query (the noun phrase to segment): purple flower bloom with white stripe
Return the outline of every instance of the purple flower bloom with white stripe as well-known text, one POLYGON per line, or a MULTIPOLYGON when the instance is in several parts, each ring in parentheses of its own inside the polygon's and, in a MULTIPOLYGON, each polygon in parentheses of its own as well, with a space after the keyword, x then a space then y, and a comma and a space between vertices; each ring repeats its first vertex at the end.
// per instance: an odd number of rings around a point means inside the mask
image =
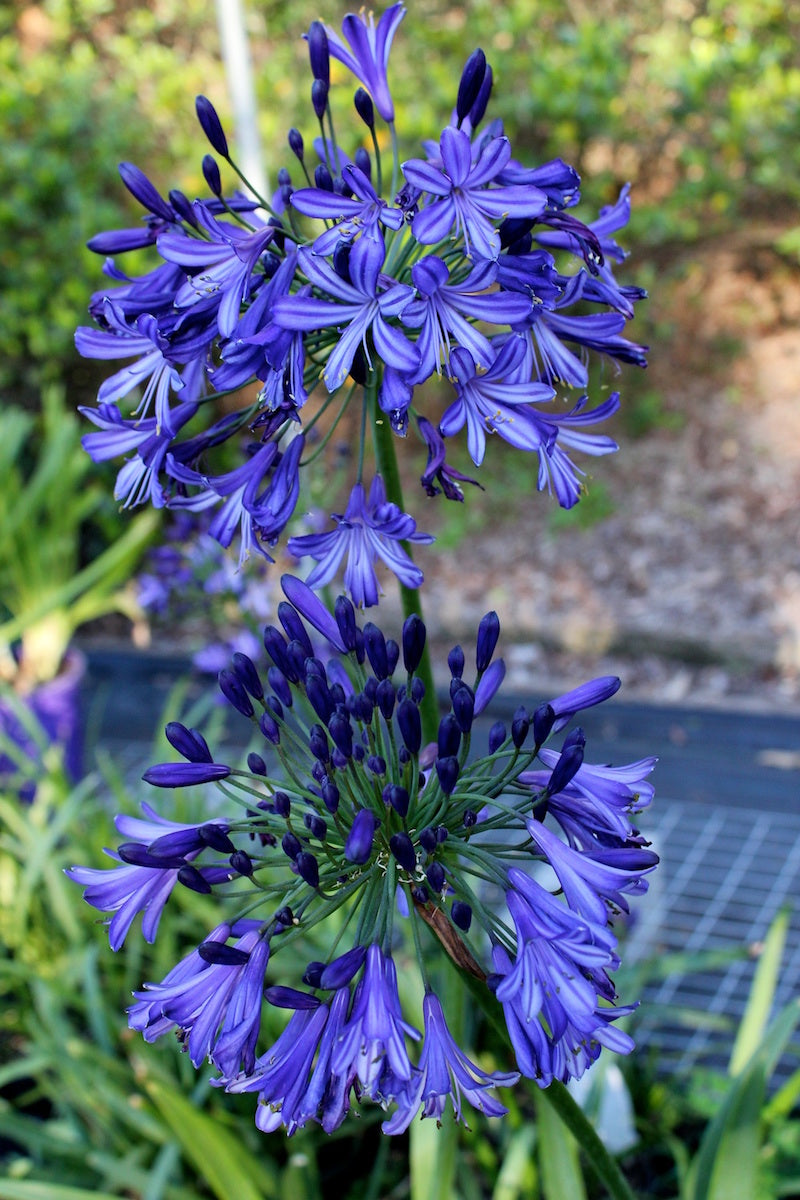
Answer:
POLYGON ((336 530, 326 533, 290 537, 288 545, 290 552, 298 557, 309 555, 318 562, 306 580, 311 587, 319 587, 331 581, 336 575, 343 559, 347 560, 344 575, 344 583, 357 607, 367 607, 377 604, 381 590, 375 569, 378 560, 383 562, 407 588, 418 588, 423 581, 423 574, 403 548, 401 543, 431 544, 434 540, 431 535, 419 532, 413 519, 387 500, 385 487, 380 476, 375 476, 367 496, 361 483, 353 487, 345 513, 332 515, 337 522, 336 530))
POLYGON ((334 225, 316 238, 313 245, 314 254, 323 255, 332 254, 340 240, 352 241, 359 236, 382 242, 379 224, 396 231, 403 225, 404 215, 401 209, 392 207, 380 198, 365 173, 353 164, 346 164, 342 172, 342 179, 353 198, 318 188, 295 189, 291 197, 291 205, 306 216, 333 221, 334 225))
POLYGON ((332 57, 343 63, 364 86, 371 96, 380 115, 387 122, 394 122, 394 107, 387 80, 388 61, 394 35, 405 14, 405 6, 401 3, 396 3, 387 9, 380 18, 376 27, 372 12, 365 17, 351 13, 346 15, 342 23, 343 40, 331 27, 325 26, 329 51, 332 57))
POLYGON ((545 208, 548 198, 535 187, 493 187, 489 186, 504 169, 511 156, 510 142, 504 137, 492 138, 481 150, 477 162, 473 162, 472 148, 468 134, 448 125, 442 132, 440 142, 441 168, 425 160, 413 159, 401 164, 406 180, 431 200, 414 215, 412 226, 413 235, 424 244, 434 244, 448 238, 454 228, 456 236, 464 236, 466 257, 497 259, 501 249, 500 234, 493 224, 509 216, 535 219, 545 208))

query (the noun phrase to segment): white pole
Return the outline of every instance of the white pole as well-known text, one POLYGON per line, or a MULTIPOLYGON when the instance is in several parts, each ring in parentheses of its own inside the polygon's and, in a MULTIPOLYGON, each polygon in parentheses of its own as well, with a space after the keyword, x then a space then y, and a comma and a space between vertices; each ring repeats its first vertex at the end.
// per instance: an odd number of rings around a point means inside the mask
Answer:
POLYGON ((228 88, 232 103, 234 122, 234 136, 231 140, 231 156, 253 185, 263 196, 268 197, 268 185, 257 122, 257 110, 243 4, 243 0, 216 0, 218 25, 223 59, 225 65, 228 88))

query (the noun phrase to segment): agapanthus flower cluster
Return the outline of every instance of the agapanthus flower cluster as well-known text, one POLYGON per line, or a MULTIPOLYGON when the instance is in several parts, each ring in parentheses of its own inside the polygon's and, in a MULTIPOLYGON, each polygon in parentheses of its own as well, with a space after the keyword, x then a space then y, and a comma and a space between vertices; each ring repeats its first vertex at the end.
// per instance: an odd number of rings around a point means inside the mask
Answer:
MULTIPOLYGON (((330 531, 316 538, 295 537, 292 550, 315 560, 315 581, 329 582, 347 559, 347 588, 358 607, 376 603, 375 565, 380 558, 410 588, 423 576, 409 565, 399 543, 425 539, 396 494, 380 504, 387 436, 416 432, 427 452, 424 492, 461 501, 463 483, 476 481, 447 463, 448 442, 464 428, 472 461, 480 466, 491 433, 533 456, 538 487, 552 491, 566 508, 578 502, 583 484, 572 452, 601 456, 617 449, 612 439, 594 429, 619 406, 616 392, 590 407, 587 397, 589 355, 644 366, 644 349, 622 335, 642 290, 617 283, 611 267, 625 256, 612 236, 629 220, 628 188, 595 221, 583 222, 571 212, 579 198, 579 175, 560 159, 529 167, 516 160, 500 121, 486 117, 494 77, 481 49, 464 66, 450 120, 415 156, 401 162, 387 72, 390 46, 405 9, 398 2, 379 17, 345 16, 342 36, 316 20, 306 34, 312 75, 311 102, 319 132, 309 143, 296 128, 287 133, 292 165, 278 171, 276 193, 269 199, 225 191, 217 158, 207 154, 202 167, 211 195, 193 201, 176 189, 165 198, 141 170, 128 162, 120 167, 123 182, 146 212, 140 227, 97 234, 88 245, 106 257, 107 285, 90 300, 95 326, 78 330, 77 347, 88 357, 126 362, 100 387, 98 408, 83 410, 100 432, 86 436, 86 448, 96 461, 125 455, 116 494, 127 505, 145 502, 191 512, 215 510, 210 532, 225 547, 238 540, 241 558, 268 551, 285 532, 299 501, 301 471, 320 456, 344 414, 361 433, 355 482, 330 531), (331 57, 354 76, 356 127, 337 140, 330 110, 331 57), (130 276, 116 256, 151 246, 155 265, 143 275, 130 276), (214 400, 256 382, 256 398, 221 416, 214 400), (221 446, 247 443, 235 468, 215 466, 221 446), (427 382, 437 376, 451 391, 442 411, 427 382), (392 162, 381 151, 383 122, 391 134, 392 162)), ((226 136, 211 102, 199 96, 196 113, 214 151, 235 172, 226 136)))
POLYGON ((195 1067, 211 1060, 219 1087, 255 1094, 257 1127, 292 1133, 312 1121, 334 1131, 354 1105, 372 1102, 386 1110, 385 1133, 401 1133, 417 1115, 440 1119, 448 1107, 465 1122, 467 1106, 494 1117, 506 1111, 495 1091, 525 1075, 542 1087, 581 1076, 605 1047, 626 1053, 633 1042, 615 1023, 632 1008, 618 1003, 610 974, 619 964, 613 921, 643 892, 657 860, 633 822, 652 797, 652 758, 615 768, 590 762, 576 714, 613 696, 619 680, 602 677, 487 727, 485 712, 504 680, 504 661, 495 655, 500 626, 495 612, 482 618, 471 653, 456 645, 449 654, 450 695, 433 744, 424 743, 420 708, 425 688, 418 671, 427 633, 420 617, 407 617, 397 642, 370 621, 360 626, 352 602, 342 594, 331 612, 305 583, 285 575, 277 625, 266 626, 263 639, 270 666, 262 673, 241 653, 219 677, 220 691, 253 730, 246 766, 215 756, 200 732, 172 722, 166 735, 182 760, 152 765, 143 777, 160 789, 212 783, 219 792, 206 820, 192 825, 166 820, 147 804, 142 817, 118 816, 119 844, 110 870, 76 867, 67 873, 85 888, 85 899, 109 917, 110 946, 120 948, 140 913, 144 939, 153 940, 174 889, 186 888, 215 897, 220 921, 162 980, 144 983, 129 1011, 130 1025, 150 1041, 176 1031, 195 1067), (505 1018, 515 1060, 483 1069, 458 1045, 447 1025, 448 997, 437 992, 427 965, 444 953, 473 978, 505 1018), (288 1012, 284 1030, 271 1045, 261 1032, 264 1005, 288 1012), (421 1002, 415 1011, 397 977, 419 965, 421 1002))

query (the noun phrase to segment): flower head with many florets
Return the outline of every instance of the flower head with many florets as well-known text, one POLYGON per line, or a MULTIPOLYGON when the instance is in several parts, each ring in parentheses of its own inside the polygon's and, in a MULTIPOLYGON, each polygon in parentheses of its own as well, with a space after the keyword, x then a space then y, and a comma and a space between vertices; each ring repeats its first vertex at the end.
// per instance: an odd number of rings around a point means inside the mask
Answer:
MULTIPOLYGON (((95 327, 78 330, 77 346, 86 357, 127 361, 100 389, 100 409, 88 416, 103 432, 86 436, 86 448, 95 459, 127 455, 117 488, 127 504, 142 502, 194 511, 216 508, 210 531, 225 546, 238 537, 242 560, 282 537, 298 505, 303 467, 316 463, 348 409, 358 409, 353 427, 361 429, 356 478, 349 483, 350 504, 371 474, 387 475, 392 436, 420 431, 430 453, 432 439, 451 439, 466 427, 469 455, 480 466, 491 433, 538 459, 537 482, 567 508, 578 502, 583 488, 572 452, 601 456, 617 448, 611 438, 588 430, 615 411, 616 400, 564 411, 558 391, 587 388, 589 354, 644 366, 644 349, 621 335, 642 291, 616 283, 611 266, 625 255, 611 235, 628 221, 629 190, 586 225, 570 211, 579 199, 579 176, 560 159, 530 167, 517 162, 500 121, 484 121, 494 78, 482 50, 476 50, 465 64, 450 122, 423 144, 425 157, 400 158, 388 73, 390 48, 405 10, 398 2, 379 17, 348 14, 339 33, 315 20, 306 36, 313 79, 310 101, 320 130, 310 149, 296 128, 287 135, 295 166, 278 171, 278 187, 271 200, 224 194, 219 165, 211 154, 202 161, 210 196, 192 201, 176 190, 165 200, 140 169, 123 163, 122 180, 144 209, 143 228, 98 234, 89 245, 104 256, 148 247, 158 259, 146 274, 132 278, 107 257, 108 286, 91 299, 95 327), (357 126, 344 142, 336 139, 330 112, 331 56, 354 76, 357 126), (248 441, 243 466, 214 467, 214 451, 233 438, 248 441), (215 398, 253 384, 253 398, 219 420, 213 417, 215 398), (435 374, 450 383, 453 398, 437 413, 423 385, 435 374), (381 121, 388 126, 392 147, 391 175, 384 160, 381 121), (139 439, 134 417, 148 426, 139 439), (365 463, 375 449, 374 472, 365 463)), ((227 139, 212 104, 199 96, 196 113, 213 150, 234 170, 227 139)), ((424 492, 462 500, 462 490, 447 481, 469 479, 453 467, 437 468, 440 488, 423 472, 424 492)), ((379 592, 351 570, 352 599, 372 605, 379 592)), ((410 586, 401 557, 384 560, 410 586)))
POLYGON ((653 758, 616 768, 588 763, 581 728, 572 728, 555 747, 545 745, 582 710, 612 697, 620 681, 605 676, 489 727, 483 714, 504 680, 503 660, 495 656, 500 622, 491 612, 479 624, 472 663, 458 645, 449 654, 450 699, 433 744, 423 743, 421 710, 426 689, 418 672, 427 635, 420 617, 408 617, 396 642, 371 621, 361 626, 351 601, 340 595, 332 614, 305 583, 285 575, 278 624, 263 631, 270 667, 262 673, 241 653, 218 678, 223 697, 251 725, 255 742, 244 767, 217 760, 200 732, 172 722, 166 734, 183 761, 156 764, 143 777, 162 790, 214 782, 227 806, 224 814, 196 825, 166 821, 147 805, 142 818, 117 818, 124 838, 108 871, 75 866, 69 873, 95 908, 110 914, 110 944, 119 949, 141 912, 143 935, 152 942, 171 894, 180 886, 215 897, 220 923, 160 981, 144 984, 129 1012, 130 1024, 150 1041, 176 1029, 196 1067, 209 1058, 229 1092, 256 1092, 258 1128, 295 1130, 314 1120, 331 1132, 355 1103, 370 1101, 387 1109, 385 1132, 401 1133, 416 1115, 441 1119, 449 1100, 457 1119, 465 1120, 464 1105, 494 1117, 505 1111, 494 1089, 513 1085, 521 1072, 542 1086, 580 1076, 606 1046, 625 1053, 633 1043, 614 1023, 631 1009, 618 1006, 610 974, 619 964, 613 921, 643 890, 657 860, 633 822, 650 799, 653 758), (447 1027, 447 999, 430 984, 430 953, 444 953, 485 989, 486 1002, 503 1010, 516 1060, 503 1071, 486 1071, 470 1059, 447 1027), (397 961, 407 968, 418 961, 423 995, 420 1012, 407 1010, 409 989, 398 984, 397 961), (263 1003, 292 1013, 278 1041, 262 1047, 263 1003))

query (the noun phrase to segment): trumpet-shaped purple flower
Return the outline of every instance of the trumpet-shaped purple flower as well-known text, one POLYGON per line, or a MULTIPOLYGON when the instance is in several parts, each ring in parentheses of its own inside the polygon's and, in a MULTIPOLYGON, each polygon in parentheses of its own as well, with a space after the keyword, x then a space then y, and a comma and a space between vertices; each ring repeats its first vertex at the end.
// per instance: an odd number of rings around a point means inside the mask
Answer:
POLYGON ((390 319, 399 316, 414 294, 409 286, 381 276, 386 253, 382 243, 363 237, 354 242, 348 261, 349 280, 344 279, 333 267, 304 248, 298 250, 298 266, 314 288, 332 300, 298 294, 279 298, 274 304, 273 317, 276 324, 285 329, 307 331, 335 328, 340 331, 339 340, 329 353, 322 375, 329 392, 336 390, 346 379, 358 350, 363 349, 367 362, 371 361, 368 333, 371 337, 375 353, 388 365, 407 373, 417 369, 419 353, 399 328, 389 324, 390 319))
POLYGON ((82 407, 78 409, 99 428, 99 432, 85 435, 82 439, 82 445, 94 462, 104 461, 135 450, 134 456, 127 460, 118 473, 114 491, 114 498, 122 502, 125 508, 150 500, 154 507, 161 508, 166 502, 159 476, 176 433, 197 414, 197 404, 178 404, 169 413, 169 424, 158 429, 157 418, 124 419, 116 405, 101 403, 97 409, 82 407))
POLYGON ((353 1075, 358 1079, 362 1093, 372 1099, 382 1099, 383 1076, 388 1073, 395 1084, 408 1082, 412 1077, 412 1069, 405 1043, 405 1037, 419 1038, 419 1032, 403 1019, 397 987, 396 970, 392 959, 382 953, 378 945, 374 944, 368 948, 363 977, 357 988, 350 1017, 341 1030, 331 1058, 331 1067, 335 1074, 353 1075))
POLYGON ((381 560, 407 588, 420 587, 424 574, 413 562, 400 543, 404 541, 420 544, 430 544, 435 539, 430 535, 417 532, 414 520, 387 500, 385 487, 380 476, 375 476, 367 496, 361 483, 354 487, 344 514, 333 514, 338 528, 328 533, 304 535, 289 538, 289 551, 299 557, 310 554, 318 563, 306 580, 313 589, 322 586, 334 578, 345 555, 347 559, 343 582, 358 607, 368 607, 378 603, 380 588, 375 570, 376 563, 381 560))
POLYGON ((396 1096, 399 1106, 392 1118, 383 1124, 384 1132, 394 1134, 405 1132, 419 1110, 423 1117, 434 1117, 439 1123, 445 1113, 448 1098, 452 1103, 455 1119, 466 1122, 462 1114, 462 1103, 465 1099, 474 1109, 489 1117, 503 1116, 508 1111, 491 1093, 492 1088, 512 1086, 520 1078, 517 1072, 484 1072, 470 1060, 457 1044, 449 1031, 440 1000, 434 993, 428 992, 423 1001, 424 1039, 418 1067, 414 1069, 413 1077, 401 1094, 396 1096))
POLYGON ((450 367, 456 390, 456 398, 443 415, 439 427, 442 434, 452 436, 466 424, 468 448, 473 461, 479 466, 483 461, 487 433, 498 433, 502 438, 518 448, 533 451, 552 445, 557 436, 557 430, 548 417, 542 417, 530 409, 531 404, 551 400, 554 394, 550 386, 536 382, 524 383, 508 382, 507 377, 517 366, 524 353, 523 339, 510 339, 499 351, 490 367, 480 374, 472 357, 466 349, 458 348, 451 353, 450 367))
MULTIPOLYGON (((261 999, 269 956, 269 946, 256 922, 256 927, 244 931, 230 947, 222 937, 208 939, 199 949, 194 951, 159 984, 145 983, 144 990, 134 993, 137 1003, 128 1010, 130 1027, 141 1031, 147 1041, 153 1041, 175 1026, 180 1031, 192 1063, 198 1068, 209 1057, 226 1078, 232 1078, 239 1070, 252 1071, 255 1065, 255 1049, 261 1021, 261 999)), ((231 931, 225 925, 226 938, 231 931)))
POLYGON ((405 6, 401 3, 396 3, 387 9, 380 18, 376 27, 373 15, 369 13, 366 18, 350 13, 343 18, 342 31, 347 44, 331 27, 325 26, 330 55, 345 65, 362 84, 369 93, 382 118, 389 123, 394 121, 394 107, 387 80, 388 61, 393 37, 405 14, 405 6))
POLYGON ((346 164, 342 171, 342 181, 353 194, 353 198, 319 188, 296 189, 291 196, 291 205, 306 216, 333 221, 334 225, 316 238, 313 248, 316 254, 326 255, 334 252, 340 240, 353 241, 358 235, 382 242, 379 225, 396 231, 403 225, 404 213, 398 208, 392 208, 380 198, 366 175, 355 164, 346 164))
POLYGON ((421 484, 429 496, 433 496, 441 490, 449 500, 463 501, 463 492, 459 484, 468 482, 482 489, 482 484, 458 471, 446 462, 445 442, 441 435, 425 417, 418 417, 419 430, 428 448, 428 460, 425 471, 421 477, 421 484))
POLYGON ((524 320, 532 304, 531 298, 518 293, 489 290, 495 282, 497 271, 496 265, 488 261, 478 264, 460 284, 448 284, 449 270, 445 262, 435 255, 428 255, 413 265, 411 274, 420 299, 411 303, 403 312, 403 321, 406 326, 420 328, 416 345, 420 355, 420 367, 410 378, 410 382, 423 381, 436 371, 439 375, 450 359, 451 340, 469 352, 478 368, 487 369, 495 356, 488 339, 471 322, 469 318, 499 324, 515 324, 524 320))
POLYGON ((268 225, 252 232, 226 222, 218 221, 201 201, 196 201, 193 207, 196 223, 207 239, 191 238, 182 233, 162 235, 158 243, 159 252, 166 260, 188 268, 193 272, 175 295, 175 304, 179 309, 213 298, 220 332, 226 338, 232 335, 239 320, 242 303, 247 300, 255 282, 253 274, 259 259, 274 238, 275 229, 268 225))
POLYGON ((441 169, 431 162, 415 158, 402 164, 403 173, 410 184, 432 199, 414 215, 412 226, 413 235, 423 244, 433 244, 446 239, 454 228, 456 235, 464 238, 466 255, 496 260, 501 250, 500 234, 492 223, 510 216, 536 219, 547 205, 547 196, 535 187, 488 187, 502 173, 511 156, 510 142, 504 137, 490 139, 483 147, 477 161, 473 162, 471 139, 461 130, 448 125, 442 132, 440 140, 441 169))

